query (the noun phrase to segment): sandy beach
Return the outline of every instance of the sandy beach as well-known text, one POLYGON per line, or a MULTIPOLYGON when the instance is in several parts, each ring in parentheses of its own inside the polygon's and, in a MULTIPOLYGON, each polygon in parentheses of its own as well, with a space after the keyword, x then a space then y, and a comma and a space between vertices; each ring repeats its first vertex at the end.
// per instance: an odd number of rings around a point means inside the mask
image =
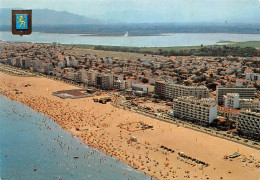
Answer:
POLYGON ((234 142, 212 136, 185 128, 181 126, 177 127, 176 125, 163 122, 132 112, 114 107, 110 103, 102 104, 93 102, 92 97, 77 99, 62 99, 52 95, 52 92, 64 90, 77 89, 76 87, 60 82, 40 77, 20 77, 7 75, 0 72, 0 93, 12 100, 18 101, 30 107, 36 111, 44 114, 55 120, 59 125, 72 134, 76 136, 89 146, 99 149, 107 154, 116 158, 143 172, 159 179, 211 179, 215 180, 219 179, 236 180, 260 180, 260 168, 256 168, 254 163, 249 163, 248 159, 260 160, 260 153, 259 151, 234 142), (130 131, 126 128, 130 122, 137 125, 140 120, 144 123, 153 125, 153 129, 130 131), (183 152, 192 157, 205 162, 210 165, 207 167, 179 157, 178 152, 183 152), (224 155, 229 155, 239 151, 241 156, 230 161, 223 159, 224 155), (161 148, 162 145, 175 151, 174 153, 161 148), (137 142, 129 141, 132 136, 137 137, 137 142), (16 94, 14 89, 18 89, 23 94, 16 94), (32 85, 25 88, 26 84, 32 85), (247 159, 244 163, 241 159, 247 159))

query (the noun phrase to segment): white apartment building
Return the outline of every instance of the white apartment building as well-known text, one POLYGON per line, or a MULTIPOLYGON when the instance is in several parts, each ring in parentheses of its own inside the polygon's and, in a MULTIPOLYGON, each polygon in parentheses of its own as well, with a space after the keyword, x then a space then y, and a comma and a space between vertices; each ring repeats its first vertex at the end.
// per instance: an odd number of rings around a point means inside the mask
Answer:
POLYGON ((247 109, 260 108, 260 103, 259 99, 240 99, 239 102, 239 107, 242 109, 247 109))
POLYGON ((228 93, 222 97, 224 97, 224 107, 228 108, 229 109, 235 109, 239 108, 239 94, 237 93, 228 93))
POLYGON ((123 80, 115 80, 113 84, 114 89, 121 90, 127 89, 126 88, 126 82, 123 80))
POLYGON ((148 84, 140 84, 132 83, 132 85, 131 85, 133 90, 137 91, 141 91, 145 93, 153 93, 154 91, 154 86, 152 86, 148 84))
POLYGON ((107 74, 109 79, 109 89, 113 89, 114 76, 116 75, 113 74, 107 74))
POLYGON ((217 119, 217 105, 215 100, 211 98, 205 98, 199 99, 193 96, 184 96, 174 99, 173 102, 174 102, 173 109, 174 116, 185 120, 191 121, 198 124, 205 126, 213 122, 214 119, 217 119))
POLYGON ((29 69, 31 66, 31 59, 25 58, 21 60, 21 67, 25 69, 29 69))
POLYGON ((107 89, 112 89, 113 87, 113 75, 111 74, 98 74, 96 77, 96 85, 98 88, 107 89))
POLYGON ((238 122, 237 126, 237 130, 240 135, 243 135, 248 137, 259 141, 260 139, 260 113, 258 113, 247 111, 243 111, 239 113, 236 119, 238 122))
POLYGON ((161 81, 155 81, 155 94, 160 97, 165 97, 166 83, 167 82, 161 81))
POLYGON ((87 72, 87 84, 90 86, 96 86, 96 78, 98 73, 96 71, 90 70, 88 71, 87 72))
POLYGON ((209 91, 207 87, 205 86, 188 86, 176 84, 166 84, 165 91, 165 97, 168 98, 175 98, 183 96, 193 96, 199 98, 205 98, 209 97, 209 91))
POLYGON ((109 79, 108 75, 98 74, 96 78, 96 85, 98 88, 107 89, 109 88, 109 79))
POLYGON ((163 81, 156 81, 155 84, 155 94, 161 97, 170 98, 172 99, 175 98, 183 96, 192 96, 200 98, 205 98, 209 97, 209 91, 207 87, 205 86, 188 86, 171 83, 167 83, 163 81))
POLYGON ((78 81, 85 83, 87 83, 87 71, 84 69, 80 69, 78 72, 78 81))
POLYGON ((228 108, 229 109, 236 109, 240 108, 241 109, 245 109, 260 108, 260 103, 259 99, 240 99, 240 97, 238 93, 228 93, 222 97, 224 97, 224 107, 228 108))

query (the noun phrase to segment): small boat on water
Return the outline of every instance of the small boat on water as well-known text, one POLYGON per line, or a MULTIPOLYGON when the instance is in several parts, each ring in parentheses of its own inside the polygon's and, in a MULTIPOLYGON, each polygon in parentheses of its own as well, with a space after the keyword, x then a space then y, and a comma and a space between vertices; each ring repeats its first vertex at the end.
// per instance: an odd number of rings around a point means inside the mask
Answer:
POLYGON ((127 31, 124 36, 124 37, 128 37, 128 31, 127 31))
POLYGON ((72 157, 75 159, 76 159, 80 158, 77 156, 72 157))

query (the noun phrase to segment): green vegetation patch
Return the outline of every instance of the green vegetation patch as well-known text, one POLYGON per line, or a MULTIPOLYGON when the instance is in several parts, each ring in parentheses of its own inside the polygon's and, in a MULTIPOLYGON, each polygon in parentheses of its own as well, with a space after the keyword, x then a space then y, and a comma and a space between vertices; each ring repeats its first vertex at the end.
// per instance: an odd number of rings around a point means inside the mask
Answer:
MULTIPOLYGON (((189 56, 193 55, 198 56, 228 56, 228 55, 245 57, 260 56, 260 52, 258 48, 260 48, 260 41, 232 42, 234 41, 220 41, 217 43, 226 43, 224 44, 213 45, 203 46, 204 45, 198 46, 186 46, 164 47, 137 47, 117 46, 113 46, 91 45, 79 44, 69 45, 72 46, 82 48, 97 50, 107 51, 126 52, 135 53, 148 54, 168 56, 189 56)), ((68 45, 70 44, 66 44, 64 45, 68 45)))

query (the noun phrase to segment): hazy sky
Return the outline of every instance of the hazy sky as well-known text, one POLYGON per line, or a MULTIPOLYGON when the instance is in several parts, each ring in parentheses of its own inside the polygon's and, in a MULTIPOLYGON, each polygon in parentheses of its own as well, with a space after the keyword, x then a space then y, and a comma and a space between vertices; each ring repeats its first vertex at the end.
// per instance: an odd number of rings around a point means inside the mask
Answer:
POLYGON ((89 17, 107 21, 134 22, 138 23, 143 22, 151 23, 152 22, 166 22, 189 23, 226 23, 224 22, 233 23, 260 23, 260 0, 0 0, 0 7, 5 8, 17 8, 34 9, 39 8, 41 9, 46 8, 61 11, 66 11, 71 12, 89 17))

